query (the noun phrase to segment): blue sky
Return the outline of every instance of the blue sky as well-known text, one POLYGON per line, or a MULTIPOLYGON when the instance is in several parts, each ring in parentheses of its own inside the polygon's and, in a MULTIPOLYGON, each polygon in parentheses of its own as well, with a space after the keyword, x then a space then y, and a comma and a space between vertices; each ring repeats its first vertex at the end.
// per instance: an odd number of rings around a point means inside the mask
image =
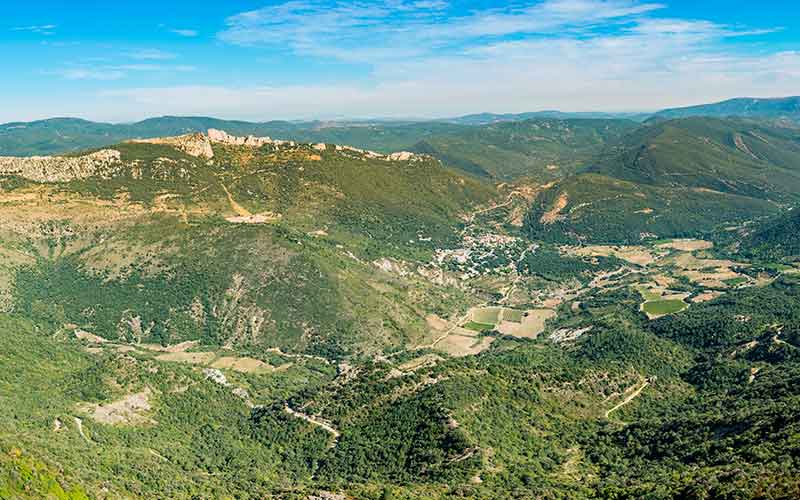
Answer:
POLYGON ((129 121, 166 114, 204 115, 255 120, 376 117, 438 117, 484 111, 516 112, 546 109, 636 111, 713 101, 738 96, 800 95, 800 1, 692 0, 537 0, 521 1, 395 0, 340 2, 331 0, 249 1, 46 1, 8 2, 0 19, 0 50, 5 68, 0 83, 0 121, 25 120, 56 116, 73 116, 106 121, 129 121))

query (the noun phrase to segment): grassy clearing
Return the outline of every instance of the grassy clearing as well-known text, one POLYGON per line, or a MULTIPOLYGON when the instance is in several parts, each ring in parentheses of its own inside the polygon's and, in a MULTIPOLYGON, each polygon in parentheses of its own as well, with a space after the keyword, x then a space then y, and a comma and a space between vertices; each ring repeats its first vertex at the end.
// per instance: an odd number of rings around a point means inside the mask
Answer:
POLYGON ((660 291, 655 291, 652 289, 642 287, 638 287, 637 290, 643 298, 644 300, 649 302, 661 300, 662 294, 660 291))
POLYGON ((672 299, 668 300, 659 300, 647 302, 643 304, 642 308, 644 312, 651 316, 660 316, 677 313, 687 308, 688 306, 683 300, 672 299))
POLYGON ((495 324, 483 323, 474 321, 470 321, 464 325, 464 328, 478 332, 490 331, 494 328, 495 324))
POLYGON ((728 286, 734 287, 748 282, 748 279, 744 277, 735 277, 737 278, 732 278, 723 280, 723 284, 724 283, 728 286))

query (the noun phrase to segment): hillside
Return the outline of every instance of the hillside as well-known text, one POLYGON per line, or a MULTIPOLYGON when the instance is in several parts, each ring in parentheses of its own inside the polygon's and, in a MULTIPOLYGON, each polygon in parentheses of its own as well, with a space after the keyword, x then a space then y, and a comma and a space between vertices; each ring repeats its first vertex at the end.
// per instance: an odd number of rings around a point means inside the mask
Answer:
POLYGON ((256 146, 233 144, 245 140, 225 135, 214 141, 201 134, 112 146, 97 160, 97 153, 60 159, 22 158, 0 165, 0 173, 15 174, 3 180, 2 229, 4 248, 14 256, 3 283, 14 283, 13 307, 38 320, 53 324, 72 323, 110 340, 168 343, 198 340, 218 345, 276 347, 291 351, 327 352, 335 356, 382 349, 428 338, 425 317, 434 300, 447 307, 440 297, 450 295, 454 306, 466 298, 443 282, 437 285, 420 275, 399 279, 371 276, 382 259, 426 260, 437 248, 459 242, 459 228, 467 211, 496 197, 493 188, 452 173, 432 158, 407 154, 385 156, 341 146, 268 141, 256 146))
POLYGON ((787 97, 783 98, 736 98, 716 103, 678 108, 666 109, 653 114, 652 119, 673 119, 697 116, 714 117, 738 117, 765 118, 777 120, 784 119, 794 121, 800 120, 800 97, 787 97))
POLYGON ((386 153, 402 150, 411 150, 437 157, 447 165, 473 175, 510 179, 525 176, 540 178, 554 178, 562 176, 585 164, 608 143, 618 140, 623 134, 635 128, 635 123, 624 120, 563 120, 542 118, 519 122, 473 126, 436 122, 398 123, 332 123, 312 122, 300 123, 278 122, 255 123, 198 117, 160 117, 132 124, 111 125, 68 119, 47 120, 39 122, 0 125, 0 155, 15 156, 31 156, 39 154, 56 154, 111 145, 128 139, 149 138, 204 132, 209 129, 221 129, 238 136, 268 136, 308 143, 348 144, 355 147, 386 153))
POLYGON ((507 180, 528 176, 540 181, 563 177, 589 165, 592 159, 608 145, 617 142, 627 133, 637 128, 636 123, 625 120, 601 120, 579 119, 569 120, 547 119, 532 119, 519 122, 502 123, 461 129, 455 132, 434 134, 414 146, 414 150, 435 156, 447 164, 472 173, 485 172, 498 179, 507 180))
POLYGON ((737 238, 735 245, 737 253, 752 258, 777 262, 785 260, 796 260, 800 255, 800 213, 795 209, 790 212, 786 213, 757 225, 747 228, 744 237, 737 238))
POLYGON ((583 173, 556 182, 537 199, 525 222, 531 237, 569 241, 633 242, 648 238, 708 235, 714 231, 778 213, 780 209, 797 204, 800 190, 800 137, 798 129, 736 119, 689 118, 656 123, 638 128, 603 150, 583 173))
POLYGON ((713 191, 701 188, 665 187, 634 183, 596 174, 581 174, 556 183, 537 198, 526 218, 525 224, 531 238, 560 242, 593 242, 634 244, 643 240, 676 237, 702 237, 723 226, 740 223, 776 213, 778 208, 768 201, 727 193, 713 191))
POLYGON ((732 119, 688 118, 664 122, 641 128, 630 134, 602 156, 588 171, 633 182, 657 186, 700 188, 779 202, 795 202, 800 185, 800 129, 773 126, 768 124, 732 119))
MULTIPOLYGON (((590 498, 712 498, 797 497, 800 392, 800 282, 791 260, 775 267, 698 237, 759 230, 760 220, 781 210, 771 199, 793 200, 786 186, 756 183, 750 169, 792 176, 792 138, 767 128, 753 131, 768 141, 751 165, 723 143, 730 126, 687 125, 641 130, 613 139, 582 123, 537 121, 488 127, 508 152, 530 146, 556 154, 602 150, 593 169, 647 138, 657 147, 685 149, 700 169, 724 147, 730 161, 714 172, 731 176, 723 191, 705 187, 713 175, 690 175, 682 182, 661 182, 668 156, 651 155, 640 173, 623 166, 607 173, 583 172, 544 183, 528 178, 497 184, 459 172, 423 153, 376 153, 344 145, 237 136, 218 130, 125 142, 59 157, 0 157, 0 364, 0 497, 88 499, 211 498, 310 500, 590 498), (707 140, 684 142, 692 132, 706 134, 707 140)), ((794 228, 766 222, 778 239, 794 228)), ((464 160, 483 161, 478 153, 463 154, 464 160)))

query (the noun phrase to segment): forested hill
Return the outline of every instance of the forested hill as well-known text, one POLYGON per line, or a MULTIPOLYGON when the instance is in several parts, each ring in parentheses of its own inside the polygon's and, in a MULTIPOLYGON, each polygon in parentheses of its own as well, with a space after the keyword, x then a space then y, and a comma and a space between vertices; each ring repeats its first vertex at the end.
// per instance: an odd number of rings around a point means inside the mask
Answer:
POLYGON ((794 200, 800 192, 800 128, 785 127, 747 120, 695 117, 662 122, 640 128, 629 134, 607 151, 588 171, 619 179, 656 186, 700 188, 775 201, 794 200))
POLYGON ((800 129, 741 119, 726 119, 694 117, 660 122, 641 127, 605 149, 584 172, 554 183, 535 202, 526 220, 532 237, 571 241, 633 242, 660 237, 697 236, 777 213, 800 202, 800 129))
POLYGON ((472 126, 438 122, 396 123, 333 123, 311 122, 300 123, 278 122, 255 123, 196 117, 162 117, 131 124, 112 125, 71 119, 59 119, 0 125, 0 156, 26 156, 69 152, 110 145, 127 139, 172 136, 190 133, 203 133, 210 128, 225 130, 237 136, 254 135, 301 142, 343 144, 384 153, 395 151, 410 150, 435 156, 449 166, 475 175, 505 180, 528 176, 538 179, 551 179, 561 177, 589 164, 591 159, 603 149, 637 127, 636 122, 614 119, 569 119, 539 118, 522 121, 472 126))
POLYGON ((716 103, 678 108, 666 109, 654 114, 652 119, 670 119, 696 116, 717 117, 743 117, 777 119, 786 119, 796 121, 800 118, 800 97, 786 97, 782 98, 736 98, 716 103))
POLYGON ((800 257, 800 211, 795 209, 790 212, 777 217, 762 224, 756 226, 743 238, 737 242, 737 248, 740 253, 749 257, 773 261, 790 260, 795 260, 800 257))

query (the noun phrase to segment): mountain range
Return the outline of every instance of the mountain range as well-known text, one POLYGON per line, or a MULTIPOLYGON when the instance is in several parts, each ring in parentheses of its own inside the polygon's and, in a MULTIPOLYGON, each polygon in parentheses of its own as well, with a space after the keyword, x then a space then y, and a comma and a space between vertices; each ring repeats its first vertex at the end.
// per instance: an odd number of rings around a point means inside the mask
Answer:
POLYGON ((800 487, 800 244, 798 238, 800 191, 800 128, 779 116, 697 116, 651 119, 515 115, 523 119, 469 118, 464 123, 249 123, 200 118, 159 118, 125 126, 65 119, 0 127, 0 392, 0 499, 213 498, 311 500, 594 498, 797 498, 800 487))
POLYGON ((431 136, 456 133, 462 130, 454 126, 484 126, 508 122, 555 119, 559 120, 594 119, 643 121, 697 116, 766 118, 796 123, 800 117, 798 96, 775 99, 736 99, 706 105, 664 110, 653 114, 635 113, 571 113, 548 111, 511 114, 486 113, 436 120, 418 121, 389 121, 381 120, 310 122, 271 121, 259 123, 200 117, 167 117, 153 118, 130 124, 112 124, 91 122, 73 118, 57 118, 32 122, 13 122, 0 125, 0 155, 12 155, 56 154, 112 144, 127 139, 165 136, 204 131, 210 128, 225 130, 238 135, 268 136, 311 142, 329 141, 350 144, 357 147, 386 151, 408 148, 431 136))

